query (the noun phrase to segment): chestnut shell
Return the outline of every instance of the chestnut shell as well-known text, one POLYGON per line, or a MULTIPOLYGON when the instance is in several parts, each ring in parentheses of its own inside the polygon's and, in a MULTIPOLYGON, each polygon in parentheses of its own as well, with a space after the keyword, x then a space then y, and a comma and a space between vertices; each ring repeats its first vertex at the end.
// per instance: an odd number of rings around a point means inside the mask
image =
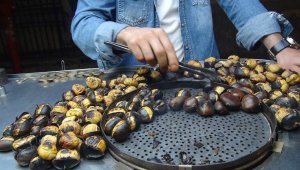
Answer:
POLYGON ((126 140, 130 132, 130 125, 124 120, 119 121, 117 124, 116 124, 112 130, 111 136, 118 142, 122 142, 126 140))
POLYGON ((228 92, 226 92, 222 94, 221 93, 220 100, 229 110, 238 110, 240 107, 241 103, 239 97, 235 96, 228 92))
POLYGON ((198 100, 194 97, 191 97, 187 98, 184 102, 183 106, 183 110, 188 113, 193 113, 197 111, 198 104, 198 100))
POLYGON ((105 155, 106 147, 106 143, 104 139, 102 137, 98 136, 91 136, 87 138, 86 138, 80 150, 81 150, 81 152, 85 158, 90 159, 100 158, 104 156, 105 155))
POLYGON ((29 168, 32 170, 46 170, 50 168, 51 166, 51 161, 44 160, 42 159, 38 156, 36 157, 35 157, 31 160, 29 164, 29 168))
POLYGON ((117 117, 113 117, 111 118, 105 123, 104 127, 104 131, 106 135, 111 135, 112 130, 117 123, 122 120, 121 118, 117 117))
POLYGON ((259 109, 260 107, 260 102, 258 98, 254 95, 250 94, 248 94, 244 96, 242 100, 242 110, 248 113, 257 113, 261 110, 259 109))
POLYGON ((216 113, 221 114, 219 115, 224 115, 229 113, 229 112, 225 105, 220 101, 216 101, 214 105, 214 106, 216 113))
POLYGON ((38 155, 37 151, 37 147, 35 146, 30 146, 24 149, 21 149, 17 151, 16 152, 14 157, 17 162, 20 166, 28 166, 30 162, 30 160, 38 155))
POLYGON ((169 102, 169 105, 170 109, 174 111, 178 111, 181 110, 184 104, 186 97, 182 96, 178 96, 174 98, 169 102))

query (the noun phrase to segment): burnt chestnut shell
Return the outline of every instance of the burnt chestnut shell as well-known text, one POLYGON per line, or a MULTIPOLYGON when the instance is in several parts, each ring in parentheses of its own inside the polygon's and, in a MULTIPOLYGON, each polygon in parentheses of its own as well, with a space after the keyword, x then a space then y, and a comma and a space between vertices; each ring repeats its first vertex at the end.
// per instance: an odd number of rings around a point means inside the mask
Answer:
POLYGON ((107 148, 105 140, 100 136, 91 136, 87 138, 86 138, 83 144, 82 143, 81 152, 83 154, 85 158, 90 159, 100 158, 104 156, 105 154, 106 148, 107 148))
POLYGON ((20 166, 28 166, 32 158, 36 157, 38 155, 37 152, 37 147, 35 146, 30 146, 24 149, 21 149, 17 151, 16 152, 14 157, 17 162, 20 166))
POLYGON ((151 92, 151 98, 155 101, 163 98, 163 93, 158 89, 152 89, 151 92))
POLYGON ((122 142, 126 140, 130 132, 130 125, 126 122, 128 121, 122 120, 120 121, 116 124, 112 130, 111 136, 118 142, 122 142))
POLYGON ((2 135, 5 136, 12 136, 13 130, 13 124, 9 124, 11 125, 6 126, 3 131, 2 135))
POLYGON ((110 109, 107 114, 107 115, 109 118, 114 117, 118 117, 122 118, 125 116, 126 110, 124 108, 120 108, 117 107, 110 109))
POLYGON ((14 138, 10 136, 4 136, 6 137, 2 137, 0 140, 0 152, 2 152, 11 151, 12 149, 12 145, 14 141, 14 138))
POLYGON ((47 126, 41 129, 40 132, 40 136, 42 137, 48 135, 57 135, 59 131, 59 128, 57 126, 53 125, 48 125, 50 126, 47 126))
POLYGON ((292 108, 297 108, 298 106, 298 105, 297 101, 293 98, 292 97, 280 96, 282 97, 278 97, 275 101, 274 104, 276 104, 283 107, 292 108))
POLYGON ((141 119, 139 114, 137 112, 131 111, 132 112, 128 112, 126 113, 126 117, 125 119, 129 125, 130 126, 130 130, 133 131, 137 129, 139 128, 137 127, 139 127, 141 123, 141 119))
POLYGON ((32 122, 31 118, 27 119, 23 119, 18 121, 14 123, 12 132, 12 136, 15 138, 20 138, 18 137, 24 136, 28 134, 29 134, 29 133, 31 129, 32 122))
POLYGON ((73 132, 69 132, 65 133, 59 138, 58 143, 61 148, 70 149, 75 149, 80 145, 81 141, 73 132))
POLYGON ((254 95, 250 94, 248 94, 243 97, 241 105, 242 105, 242 110, 248 113, 257 113, 261 110, 259 109, 260 107, 260 102, 258 98, 254 95))
POLYGON ((205 117, 213 115, 215 113, 214 106, 211 101, 207 100, 201 100, 198 102, 197 113, 201 115, 201 116, 205 116, 205 117))
POLYGON ((32 170, 46 170, 50 168, 51 166, 51 161, 44 160, 42 159, 38 156, 35 157, 31 160, 29 164, 29 168, 32 170))
POLYGON ((141 107, 138 111, 139 116, 140 115, 142 123, 149 123, 153 121, 154 116, 154 112, 152 108, 148 106, 143 106, 145 107, 141 107))
POLYGON ((298 110, 290 108, 285 108, 283 107, 279 109, 275 114, 276 119, 280 126, 282 128, 286 130, 292 130, 298 128, 300 125, 300 114, 298 110))
POLYGON ((122 120, 120 117, 114 117, 110 118, 105 124, 104 127, 104 131, 106 135, 111 135, 112 130, 117 123, 122 120))
POLYGON ((214 103, 219 100, 219 94, 218 93, 214 91, 210 91, 208 94, 209 100, 214 103))
POLYGON ((228 92, 226 92, 222 94, 221 93, 220 100, 229 110, 239 110, 241 104, 240 99, 239 97, 235 96, 232 94, 228 92))
POLYGON ((95 110, 91 110, 87 112, 84 114, 84 122, 88 123, 97 124, 101 121, 103 116, 102 115, 99 111, 95 110))
POLYGON ((184 99, 191 97, 191 92, 189 90, 185 89, 180 89, 176 92, 175 97, 182 96, 186 98, 184 99))
POLYGON ((188 113, 193 113, 197 111, 198 104, 198 100, 194 97, 191 97, 187 98, 184 102, 183 106, 183 110, 188 113))
POLYGON ((34 118, 33 125, 38 126, 44 127, 44 126, 48 125, 49 121, 49 118, 45 115, 38 115, 38 116, 34 118))
POLYGON ((41 104, 36 107, 34 115, 36 116, 42 114, 47 116, 48 118, 50 115, 50 113, 52 109, 51 105, 47 104, 41 104))
POLYGON ((242 90, 235 88, 231 89, 228 89, 228 93, 229 92, 234 96, 239 98, 239 101, 241 101, 245 94, 242 90))
POLYGON ((178 111, 181 110, 184 104, 186 97, 182 96, 178 96, 174 98, 169 102, 169 105, 170 109, 174 111, 178 111))
POLYGON ((217 113, 221 115, 224 115, 229 113, 229 112, 225 105, 220 101, 216 101, 214 104, 214 108, 216 112, 217 113))
POLYGON ((45 135, 41 140, 40 144, 37 149, 38 153, 38 154, 42 159, 47 160, 51 160, 55 158, 57 154, 57 137, 55 136, 49 135, 45 135))
POLYGON ((12 148, 15 150, 23 149, 27 147, 36 143, 37 141, 37 140, 36 136, 32 135, 28 135, 28 136, 15 140, 12 144, 12 148))
POLYGON ((60 150, 59 150, 55 158, 55 159, 52 160, 52 164, 53 164, 55 168, 60 169, 70 169, 76 166, 80 163, 80 155, 77 150, 66 149, 62 149, 60 150))
POLYGON ((161 115, 166 113, 168 109, 166 102, 163 100, 159 100, 161 99, 157 100, 153 106, 153 110, 156 115, 161 115))

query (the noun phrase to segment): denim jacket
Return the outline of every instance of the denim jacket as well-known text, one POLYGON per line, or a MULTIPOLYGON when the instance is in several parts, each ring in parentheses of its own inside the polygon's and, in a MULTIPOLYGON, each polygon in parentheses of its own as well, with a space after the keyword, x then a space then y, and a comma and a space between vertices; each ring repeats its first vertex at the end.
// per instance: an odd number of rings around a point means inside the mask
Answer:
MULTIPOLYGON (((97 61, 99 68, 103 70, 118 66, 138 65, 140 64, 132 55, 128 54, 118 55, 113 53, 112 49, 103 43, 106 41, 115 41, 118 34, 121 30, 129 26, 144 27, 159 27, 159 22, 155 7, 156 0, 78 0, 77 10, 73 19, 71 27, 72 37, 76 45, 82 50, 84 54, 97 61)), ((262 4, 257 0, 217 0, 218 3, 238 30, 236 40, 239 45, 249 50, 254 48, 261 38, 267 35, 277 32, 282 33, 285 37, 293 30, 292 26, 283 16, 275 12, 268 12, 262 4)), ((181 24, 182 37, 184 46, 185 60, 195 59, 202 60, 210 56, 220 57, 218 51, 214 36, 212 14, 210 0, 179 0, 179 12, 181 24)))

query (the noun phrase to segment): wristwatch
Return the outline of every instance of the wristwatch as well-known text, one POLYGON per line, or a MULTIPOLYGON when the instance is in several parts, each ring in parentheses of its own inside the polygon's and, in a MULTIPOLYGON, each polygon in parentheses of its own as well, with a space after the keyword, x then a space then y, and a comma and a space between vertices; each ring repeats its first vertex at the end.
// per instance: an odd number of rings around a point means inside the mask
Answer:
POLYGON ((271 58, 271 59, 276 60, 277 60, 276 57, 277 54, 284 49, 290 47, 288 48, 300 49, 300 45, 292 38, 290 37, 286 37, 281 40, 270 49, 269 48, 268 53, 271 58))

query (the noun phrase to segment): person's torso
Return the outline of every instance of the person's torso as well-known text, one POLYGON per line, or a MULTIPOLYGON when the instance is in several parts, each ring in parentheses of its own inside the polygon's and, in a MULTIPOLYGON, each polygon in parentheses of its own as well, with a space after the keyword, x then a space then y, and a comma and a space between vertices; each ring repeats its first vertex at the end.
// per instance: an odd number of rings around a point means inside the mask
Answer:
MULTIPOLYGON (((213 28, 213 24, 210 0, 179 0, 179 12, 181 27, 181 32, 184 49, 184 60, 188 61, 188 60, 192 59, 203 60, 208 57, 211 56, 219 57, 219 55, 214 37, 213 28)), ((144 27, 160 27, 160 22, 156 10, 155 6, 156 0, 116 0, 116 22, 121 23, 127 24, 131 26, 144 27)), ((138 63, 136 60, 128 55, 126 55, 124 60, 120 65, 137 65, 138 63)))

